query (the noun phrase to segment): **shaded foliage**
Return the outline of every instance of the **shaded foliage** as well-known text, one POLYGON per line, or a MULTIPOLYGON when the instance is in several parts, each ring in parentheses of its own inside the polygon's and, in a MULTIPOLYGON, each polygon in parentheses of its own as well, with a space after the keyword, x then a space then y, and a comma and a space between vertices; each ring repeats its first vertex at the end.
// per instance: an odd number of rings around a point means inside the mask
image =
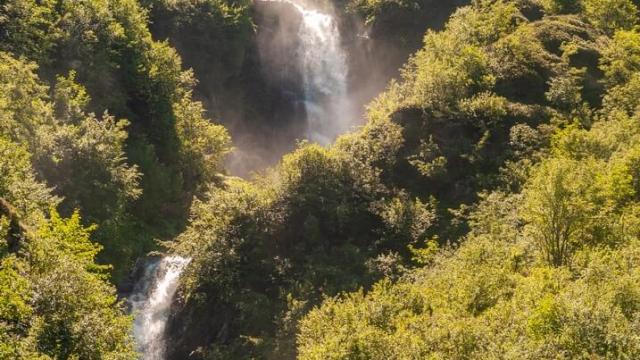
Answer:
POLYGON ((65 199, 68 210, 79 206, 87 215, 87 219, 102 224, 96 236, 107 248, 103 261, 118 262, 118 279, 132 264, 135 257, 155 247, 153 238, 174 236, 185 221, 190 200, 204 182, 214 181, 222 157, 228 150, 229 139, 226 130, 204 119, 201 105, 191 99, 191 89, 195 82, 191 73, 182 70, 180 57, 167 43, 153 41, 148 28, 146 11, 135 1, 44 1, 17 0, 4 2, 0 8, 0 21, 4 30, 0 43, 0 49, 37 62, 39 76, 54 89, 50 92, 37 79, 35 64, 20 69, 23 82, 9 74, 17 68, 6 68, 9 84, 19 84, 14 92, 4 92, 13 97, 8 105, 21 125, 7 127, 14 137, 30 142, 38 169, 65 199), (105 114, 102 119, 96 119, 92 112, 103 113, 108 110, 116 118, 127 118, 128 122, 116 120, 105 114), (42 143, 35 144, 37 130, 43 135, 42 143), (137 244, 129 245, 131 237, 139 239, 137 244), (131 166, 123 165, 125 153, 131 166), (43 104, 25 102, 30 98, 43 104), (50 95, 53 105, 46 104, 50 95))

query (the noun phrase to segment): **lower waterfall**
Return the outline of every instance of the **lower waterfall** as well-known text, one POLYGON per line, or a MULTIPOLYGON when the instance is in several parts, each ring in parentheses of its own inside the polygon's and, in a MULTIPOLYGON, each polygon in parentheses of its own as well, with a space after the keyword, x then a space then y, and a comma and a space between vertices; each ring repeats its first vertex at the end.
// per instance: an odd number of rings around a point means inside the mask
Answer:
POLYGON ((166 347, 164 334, 173 297, 179 284, 179 279, 181 274, 191 260, 177 256, 168 256, 146 266, 142 279, 138 283, 133 295, 129 300, 135 317, 134 326, 134 334, 138 348, 144 360, 159 360, 164 359, 166 347))

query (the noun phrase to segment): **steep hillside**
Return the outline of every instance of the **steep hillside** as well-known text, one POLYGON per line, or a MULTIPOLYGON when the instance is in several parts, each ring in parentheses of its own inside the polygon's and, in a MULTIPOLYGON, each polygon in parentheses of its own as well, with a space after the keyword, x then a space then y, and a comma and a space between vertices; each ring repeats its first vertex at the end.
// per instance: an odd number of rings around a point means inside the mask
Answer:
MULTIPOLYGON (((516 211, 520 192, 532 182, 552 181, 552 176, 542 172, 537 164, 553 154, 559 134, 569 130, 584 131, 602 119, 603 100, 608 98, 609 71, 605 61, 612 55, 604 29, 592 13, 566 14, 533 2, 485 1, 457 10, 443 31, 427 31, 423 46, 402 69, 402 77, 370 105, 367 124, 359 131, 342 137, 328 149, 304 143, 272 171, 249 182, 231 180, 221 189, 215 189, 193 209, 191 226, 179 237, 175 252, 194 259, 186 272, 170 326, 173 356, 177 359, 196 348, 199 357, 296 357, 293 340, 303 316, 326 297, 369 287, 380 279, 415 282, 416 277, 442 261, 459 246, 463 257, 468 232, 505 229, 517 233, 522 225, 534 221, 529 213, 516 211), (480 216, 476 208, 492 206, 480 216), (410 270, 421 264, 429 265, 425 270, 410 270), (501 223, 502 212, 513 222, 501 223)), ((380 358, 402 358, 407 344, 399 342, 392 347, 377 342, 378 336, 371 332, 371 345, 358 337, 360 329, 347 322, 361 319, 337 306, 350 307, 353 302, 334 300, 305 318, 299 343, 303 358, 351 358, 361 356, 380 358), (344 331, 343 323, 352 328, 341 337, 331 331, 344 331), (349 320, 342 320, 336 311, 344 311, 349 320)), ((467 311, 478 316, 496 303, 511 283, 487 276, 487 285, 475 277, 458 285, 473 297, 467 311)), ((495 250, 498 264, 506 249, 482 242, 480 254, 495 250)), ((522 250, 525 262, 545 253, 533 245, 522 250)), ((420 345, 411 356, 439 353, 425 345, 420 345)), ((446 299, 455 295, 442 284, 440 296, 446 299)), ((482 268, 469 267, 469 276, 482 276, 482 268)), ((442 343, 443 347, 455 349, 461 345, 442 343)), ((619 214, 624 205, 612 205, 619 214)), ((376 289, 385 289, 391 285, 377 285, 376 289)), ((439 291, 428 282, 429 291, 439 291)), ((553 262, 547 268, 565 264, 553 262)), ((444 269, 442 279, 450 279, 444 269)))
POLYGON ((639 359, 640 277, 638 262, 640 230, 640 36, 637 0, 302 1, 186 0, 0 0, 0 359, 639 359))
MULTIPOLYGON (((12 93, 16 103, 6 105, 18 112, 15 123, 28 129, 22 132, 7 124, 8 138, 19 143, 29 143, 31 153, 49 151, 48 158, 37 159, 36 170, 39 178, 54 188, 53 192, 63 198, 61 212, 68 215, 75 209, 80 209, 87 224, 95 223, 100 225, 93 237, 106 248, 99 256, 100 262, 114 264, 116 279, 120 280, 129 270, 137 257, 155 248, 154 238, 169 239, 180 231, 186 220, 191 199, 202 183, 212 181, 220 169, 219 162, 230 146, 226 129, 209 123, 203 116, 202 106, 191 99, 191 89, 195 81, 191 73, 183 70, 178 54, 165 43, 153 41, 147 26, 147 14, 136 1, 41 2, 25 0, 12 0, 1 4, 0 25, 5 29, 0 36, 0 49, 35 62, 42 82, 58 90, 54 95, 37 85, 30 93, 12 93), (116 119, 98 127, 85 125, 82 118, 93 113, 102 114, 107 111, 116 119), (54 108, 27 110, 32 105, 26 101, 44 101, 51 96, 54 108), (47 150, 35 138, 37 133, 48 133, 47 150), (99 146, 100 141, 117 148, 113 151, 99 146), (112 131, 111 140, 95 132, 112 131), (61 130, 45 130, 40 126, 56 126, 61 130), (35 112, 49 111, 53 114, 39 115, 35 112), (71 105, 57 104, 68 100, 71 105), (124 117, 129 122, 115 121, 124 117)), ((10 71, 4 81, 13 81, 10 71)))

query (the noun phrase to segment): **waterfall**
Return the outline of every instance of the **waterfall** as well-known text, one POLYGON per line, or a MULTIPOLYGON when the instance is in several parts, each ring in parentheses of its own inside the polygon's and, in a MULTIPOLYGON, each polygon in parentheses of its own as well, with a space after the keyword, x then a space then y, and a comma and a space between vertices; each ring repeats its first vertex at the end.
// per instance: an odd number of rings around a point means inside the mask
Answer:
POLYGON ((167 256, 146 266, 142 277, 129 301, 135 317, 134 324, 134 335, 143 360, 163 360, 166 345, 164 340, 164 333, 169 315, 172 300, 178 286, 181 273, 191 260, 176 256, 167 256))
MULTIPOLYGON (((298 29, 297 49, 295 54, 279 54, 294 59, 302 77, 303 101, 307 117, 307 138, 324 145, 328 144, 350 129, 353 113, 350 102, 347 98, 348 67, 346 54, 342 48, 341 38, 337 22, 332 15, 308 8, 300 4, 298 0, 263 0, 270 1, 285 2, 292 5, 301 16, 302 20, 298 29)), ((165 358, 166 345, 164 335, 173 297, 179 284, 180 275, 191 260, 176 256, 168 256, 147 265, 129 301, 135 318, 134 325, 134 335, 143 360, 161 360, 165 358)))
POLYGON ((341 45, 341 38, 337 23, 333 16, 314 10, 308 10, 301 6, 294 3, 294 5, 302 15, 302 23, 299 30, 299 55, 304 84, 305 109, 307 114, 309 139, 323 144, 327 144, 334 140, 337 136, 346 132, 350 124, 350 116, 349 103, 347 99, 347 86, 348 74, 347 57, 341 45))
POLYGON ((342 46, 342 42, 337 20, 329 13, 309 8, 302 0, 261 0, 265 2, 280 2, 290 4, 302 16, 296 36, 297 48, 294 53, 277 53, 268 55, 279 57, 278 63, 297 68, 301 76, 303 93, 300 99, 303 103, 307 119, 307 128, 305 136, 310 140, 325 145, 330 143, 338 136, 348 131, 353 119, 353 111, 348 96, 348 70, 347 56, 342 46))

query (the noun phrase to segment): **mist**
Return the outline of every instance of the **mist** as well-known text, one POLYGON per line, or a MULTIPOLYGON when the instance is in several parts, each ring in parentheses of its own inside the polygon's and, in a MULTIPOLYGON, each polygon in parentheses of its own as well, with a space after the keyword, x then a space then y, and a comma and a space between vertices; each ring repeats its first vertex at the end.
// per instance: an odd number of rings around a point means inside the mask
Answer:
POLYGON ((391 78, 398 75, 398 64, 404 62, 411 52, 404 49, 375 43, 369 36, 370 31, 359 18, 337 10, 331 2, 313 2, 298 0, 262 0, 253 2, 252 10, 256 29, 254 36, 255 68, 260 81, 253 84, 261 87, 263 97, 254 100, 266 103, 266 110, 257 115, 214 99, 218 96, 210 96, 208 102, 214 114, 230 131, 233 139, 234 149, 226 164, 228 171, 233 175, 244 177, 277 163, 282 155, 294 149, 299 141, 306 140, 328 146, 339 136, 352 130, 364 122, 365 105, 384 89, 391 78))
POLYGON ((421 46, 424 30, 430 27, 440 27, 453 5, 447 2, 425 1, 425 7, 418 12, 408 9, 381 13, 378 20, 366 25, 362 14, 346 12, 344 5, 333 1, 287 0, 254 0, 250 6, 250 22, 245 33, 219 31, 215 33, 202 32, 199 20, 175 26, 177 13, 153 12, 152 30, 156 38, 169 40, 182 56, 184 68, 193 68, 198 82, 193 95, 205 105, 209 119, 225 126, 232 136, 234 151, 226 158, 225 169, 232 175, 248 178, 252 173, 274 165, 302 139, 329 145, 339 136, 364 123, 365 106, 386 87, 390 80, 399 75, 399 67, 421 46))

